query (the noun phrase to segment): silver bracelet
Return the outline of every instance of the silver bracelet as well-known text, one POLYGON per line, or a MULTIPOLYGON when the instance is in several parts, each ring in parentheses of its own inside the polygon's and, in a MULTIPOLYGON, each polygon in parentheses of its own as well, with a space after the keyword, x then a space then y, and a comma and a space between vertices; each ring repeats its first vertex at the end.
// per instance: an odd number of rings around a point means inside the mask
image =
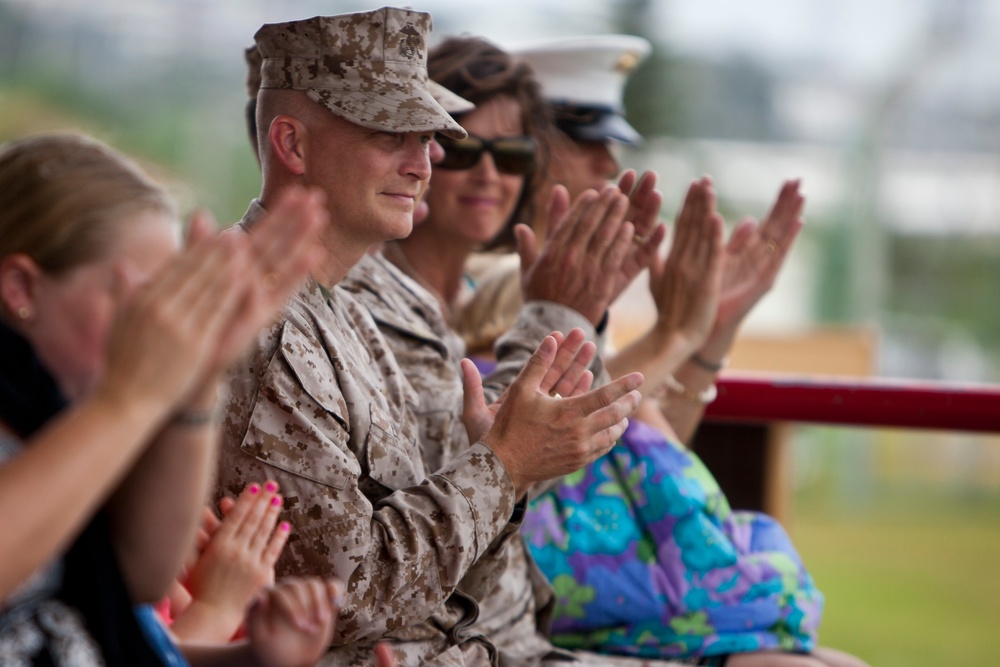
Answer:
POLYGON ((728 357, 724 357, 718 362, 712 362, 706 359, 697 352, 695 352, 690 358, 691 361, 708 372, 717 373, 724 369, 728 364, 728 357))
POLYGON ((197 410, 186 410, 175 413, 171 418, 167 425, 185 427, 199 427, 211 425, 215 423, 217 418, 217 411, 214 407, 213 409, 197 410))
POLYGON ((701 392, 697 392, 689 388, 676 379, 673 375, 668 375, 663 384, 669 392, 679 395, 689 401, 694 403, 706 405, 711 403, 717 398, 718 392, 716 385, 714 383, 701 392))

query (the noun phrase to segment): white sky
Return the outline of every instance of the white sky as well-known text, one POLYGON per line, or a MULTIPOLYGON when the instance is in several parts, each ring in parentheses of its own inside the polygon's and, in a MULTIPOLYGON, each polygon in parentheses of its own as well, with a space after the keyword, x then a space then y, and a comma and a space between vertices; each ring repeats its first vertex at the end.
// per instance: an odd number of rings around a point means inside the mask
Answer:
MULTIPOLYGON (((926 16, 926 0, 671 0, 655 0, 664 38, 677 47, 704 53, 721 52, 732 49, 786 56, 825 53, 847 60, 877 61, 926 16), (849 34, 849 44, 842 41, 849 34)), ((405 4, 434 14, 438 30, 467 31, 502 40, 580 32, 605 31, 605 21, 620 5, 612 0, 432 0, 405 4)), ((4 0, 11 4, 29 5, 57 20, 58 15, 81 13, 108 18, 185 12, 195 15, 225 18, 224 32, 245 34, 244 41, 249 41, 254 30, 263 22, 290 20, 318 13, 339 13, 377 7, 384 3, 351 0, 130 0, 4 0)), ((938 0, 953 3, 961 0, 938 0)))
MULTIPOLYGON (((780 67, 821 64, 850 78, 869 80, 890 74, 903 56, 907 57, 930 22, 937 22, 935 8, 964 8, 971 19, 962 40, 966 47, 982 53, 983 78, 996 82, 1000 77, 986 75, 1000 59, 1000 1, 985 0, 652 0, 656 15, 656 33, 666 48, 709 56, 721 56, 734 53, 764 59, 780 67)), ((386 4, 378 0, 97 0, 0 0, 4 3, 30 7, 51 21, 74 20, 81 15, 135 35, 148 49, 170 40, 184 42, 187 31, 198 31, 195 37, 208 40, 207 48, 226 51, 251 42, 253 33, 262 23, 287 20, 314 15, 364 10, 386 4)), ((503 43, 548 36, 607 32, 609 20, 622 4, 614 0, 426 0, 404 4, 434 14, 437 34, 472 32, 503 43)))
MULTIPOLYGON (((734 54, 763 60, 779 68, 808 68, 818 74, 869 83, 889 76, 919 48, 928 25, 940 26, 934 10, 964 8, 969 18, 957 50, 970 53, 952 75, 976 80, 969 88, 986 96, 1000 96, 1000 78, 994 74, 1000 55, 1000 2, 989 0, 653 0, 659 46, 715 58, 734 54)), ((141 49, 171 48, 168 43, 202 45, 210 58, 222 57, 251 42, 253 33, 262 23, 368 9, 386 4, 377 0, 73 0, 0 0, 32 8, 51 21, 71 21, 83 16, 123 33, 141 49)), ((613 12, 620 11, 621 3, 614 0, 426 0, 404 4, 434 14, 437 35, 461 32, 479 34, 503 44, 549 36, 606 32, 613 12)))

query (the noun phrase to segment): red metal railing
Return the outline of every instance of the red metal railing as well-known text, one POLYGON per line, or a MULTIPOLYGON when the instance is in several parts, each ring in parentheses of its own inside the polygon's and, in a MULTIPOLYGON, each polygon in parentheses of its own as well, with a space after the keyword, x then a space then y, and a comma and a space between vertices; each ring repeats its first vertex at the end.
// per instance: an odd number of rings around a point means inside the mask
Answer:
POLYGON ((729 372, 718 380, 718 399, 706 409, 706 419, 748 422, 810 422, 849 426, 919 428, 982 432, 1000 432, 1000 386, 956 384, 939 382, 912 382, 859 378, 770 375, 729 372))

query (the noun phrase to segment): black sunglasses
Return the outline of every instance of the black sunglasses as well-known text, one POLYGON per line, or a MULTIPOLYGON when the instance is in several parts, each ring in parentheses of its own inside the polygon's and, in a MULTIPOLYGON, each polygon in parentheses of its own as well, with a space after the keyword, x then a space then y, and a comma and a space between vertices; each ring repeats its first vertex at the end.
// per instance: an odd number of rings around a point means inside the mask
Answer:
POLYGON ((523 175, 530 173, 534 164, 535 150, 535 142, 530 136, 504 137, 492 140, 488 140, 471 135, 464 139, 454 139, 438 134, 437 141, 445 151, 445 158, 433 167, 451 170, 465 170, 474 167, 480 160, 484 152, 489 152, 498 171, 506 174, 523 175))

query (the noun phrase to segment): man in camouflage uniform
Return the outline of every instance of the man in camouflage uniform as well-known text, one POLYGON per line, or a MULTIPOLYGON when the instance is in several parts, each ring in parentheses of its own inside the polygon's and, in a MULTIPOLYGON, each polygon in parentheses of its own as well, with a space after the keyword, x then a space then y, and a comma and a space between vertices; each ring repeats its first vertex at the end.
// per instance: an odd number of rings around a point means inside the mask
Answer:
MULTIPOLYGON (((469 441, 461 426, 462 389, 458 363, 464 352, 464 343, 446 324, 436 298, 379 254, 365 258, 352 268, 342 285, 367 306, 409 380, 418 391, 416 410, 419 422, 422 454, 427 463, 447 461, 469 447, 469 441)), ((555 600, 553 588, 534 563, 518 534, 504 534, 504 550, 495 549, 489 560, 494 563, 490 580, 496 581, 488 595, 478 597, 479 617, 471 628, 485 635, 498 652, 498 665, 599 665, 628 667, 677 665, 667 661, 650 661, 558 649, 547 639, 546 632, 555 600)), ((544 330, 543 322, 570 321, 590 330, 589 337, 595 337, 594 328, 577 312, 556 303, 535 301, 525 305, 515 327, 497 343, 498 358, 505 361, 486 381, 487 394, 499 391, 521 355, 518 350, 544 330)), ((520 515, 510 523, 520 525, 520 515)))
POLYGON ((516 505, 531 485, 586 465, 612 446, 638 402, 639 375, 631 375, 589 393, 564 399, 547 395, 574 380, 575 349, 546 337, 494 416, 481 402, 467 402, 474 443, 429 463, 420 445, 413 390, 367 310, 337 284, 374 244, 409 233, 414 205, 429 177, 428 146, 434 131, 465 134, 434 100, 426 85, 426 45, 429 15, 387 7, 376 11, 264 26, 255 36, 262 59, 258 115, 264 185, 241 224, 252 232, 254 219, 292 182, 324 189, 332 223, 316 245, 323 258, 312 279, 290 300, 279 319, 232 374, 220 472, 222 488, 234 493, 250 480, 278 480, 294 531, 280 565, 281 573, 335 575, 347 582, 345 601, 333 647, 324 665, 368 664, 374 640, 389 640, 400 664, 497 665, 500 660, 493 642, 470 628, 477 616, 477 602, 496 584, 505 551, 517 529, 516 505))

